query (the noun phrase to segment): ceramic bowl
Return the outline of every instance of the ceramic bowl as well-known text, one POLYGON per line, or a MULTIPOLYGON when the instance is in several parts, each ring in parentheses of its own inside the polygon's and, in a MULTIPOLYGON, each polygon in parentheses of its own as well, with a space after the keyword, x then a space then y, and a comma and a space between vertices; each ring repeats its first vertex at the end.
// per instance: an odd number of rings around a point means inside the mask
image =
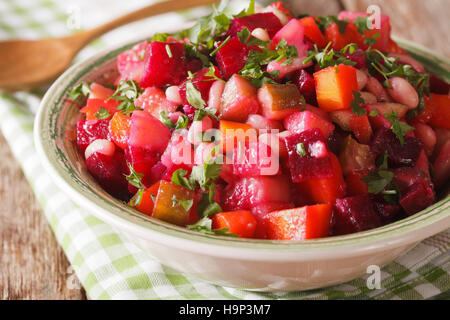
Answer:
MULTIPOLYGON (((74 130, 76 122, 79 118, 79 107, 66 101, 67 95, 73 86, 82 81, 93 81, 102 82, 116 75, 115 62, 117 55, 134 44, 99 54, 70 68, 50 88, 43 99, 35 124, 35 141, 41 161, 57 185, 79 205, 117 230, 167 266, 215 284, 258 291, 288 291, 312 289, 333 285, 351 280, 364 275, 370 265, 384 266, 413 247, 419 242, 450 227, 450 195, 446 197, 427 209, 410 217, 392 224, 368 231, 349 235, 304 241, 279 241, 236 239, 205 235, 144 216, 106 193, 94 180, 86 170, 83 157, 76 147, 74 130)), ((400 44, 432 72, 449 81, 449 62, 424 48, 400 39, 400 44)))

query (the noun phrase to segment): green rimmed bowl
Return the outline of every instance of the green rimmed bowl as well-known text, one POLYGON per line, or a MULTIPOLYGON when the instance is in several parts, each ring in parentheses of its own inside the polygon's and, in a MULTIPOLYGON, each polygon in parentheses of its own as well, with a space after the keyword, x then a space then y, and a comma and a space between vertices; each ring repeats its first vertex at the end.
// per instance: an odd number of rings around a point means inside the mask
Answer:
MULTIPOLYGON (((79 117, 79 107, 66 101, 67 95, 73 86, 82 81, 96 81, 101 83, 114 78, 117 74, 115 63, 116 56, 134 44, 99 54, 70 68, 56 81, 43 98, 35 124, 35 142, 41 161, 55 182, 73 201, 110 225, 155 257, 162 263, 180 271, 219 285, 262 291, 289 291, 310 289, 328 286, 348 281, 363 275, 371 265, 384 266, 413 247, 419 242, 450 227, 450 195, 427 209, 411 217, 386 226, 364 232, 343 236, 304 241, 278 241, 239 239, 204 235, 154 219, 144 216, 106 193, 87 172, 83 157, 77 149, 75 141, 75 125, 79 117)), ((433 73, 450 82, 450 62, 429 51, 410 42, 398 40, 400 44, 433 73)))

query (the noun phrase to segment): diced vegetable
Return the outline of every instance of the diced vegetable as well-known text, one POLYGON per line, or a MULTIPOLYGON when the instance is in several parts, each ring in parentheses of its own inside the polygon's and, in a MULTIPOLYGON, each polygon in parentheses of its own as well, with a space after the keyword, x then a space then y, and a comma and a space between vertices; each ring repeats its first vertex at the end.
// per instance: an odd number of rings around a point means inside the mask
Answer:
POLYGON ((257 222, 250 211, 242 210, 234 211, 216 213, 211 217, 212 221, 212 229, 221 229, 226 228, 230 232, 239 236, 243 238, 253 238, 255 231, 257 222))
POLYGON ((233 74, 237 73, 245 66, 249 51, 248 47, 240 41, 238 37, 234 36, 229 39, 216 53, 216 61, 221 73, 225 79, 230 78, 233 74))
POLYGON ((350 105, 354 98, 353 92, 357 92, 358 88, 356 74, 356 69, 350 66, 342 65, 335 67, 329 67, 315 73, 314 75, 316 87, 317 100, 320 108, 328 112, 332 111, 350 109, 350 105))
POLYGON ((294 113, 284 119, 284 125, 286 129, 293 133, 300 133, 314 128, 318 128, 326 139, 328 138, 333 131, 335 127, 331 122, 325 120, 319 116, 309 111, 303 111, 294 113))
POLYGON ((300 183, 299 188, 305 195, 315 203, 334 203, 337 199, 342 197, 346 195, 346 187, 341 168, 339 161, 335 155, 330 152, 330 158, 332 175, 329 177, 310 179, 300 183))
POLYGON ((117 111, 117 107, 120 103, 116 100, 112 99, 88 99, 85 107, 80 110, 80 112, 85 114, 87 120, 106 119, 111 118, 113 114, 117 111), (100 114, 99 112, 102 107, 104 109, 104 112, 100 114))
POLYGON ((168 42, 162 42, 154 41, 149 44, 146 49, 145 54, 144 68, 142 78, 139 85, 144 88, 152 86, 177 85, 181 83, 186 76, 187 70, 186 72, 185 50, 182 43, 168 42))
POLYGON ((194 191, 178 185, 162 180, 160 183, 153 210, 153 217, 167 222, 182 226, 188 224, 195 197, 195 193, 194 191))
POLYGON ((126 149, 130 133, 131 125, 131 117, 125 115, 119 112, 116 112, 109 123, 109 137, 116 145, 122 149, 126 149))
POLYGON ((234 74, 228 81, 225 86, 222 98, 222 103, 220 109, 221 119, 241 122, 245 122, 250 114, 258 113, 260 107, 258 101, 256 88, 252 86, 248 80, 237 74, 234 74))
POLYGON ((130 206, 134 207, 146 215, 152 216, 153 212, 154 205, 154 201, 156 198, 159 188, 161 182, 158 181, 149 188, 137 193, 130 201, 129 204, 130 206))
POLYGON ((277 211, 269 213, 266 217, 266 224, 268 239, 279 240, 303 240, 320 238, 329 236, 330 232, 330 225, 332 209, 332 205, 328 204, 320 204, 318 205, 308 206, 299 208, 277 211))
POLYGON ((262 113, 267 119, 276 120, 281 120, 293 113, 302 109, 305 104, 305 100, 298 90, 296 86, 292 84, 271 84, 265 83, 258 91, 258 98, 262 109, 262 113))
POLYGON ((304 17, 299 20, 299 21, 304 27, 305 37, 307 38, 314 43, 320 48, 324 48, 327 44, 326 40, 323 34, 320 30, 318 26, 313 17, 304 17))
POLYGON ((443 128, 450 129, 450 96, 446 95, 430 94, 430 97, 425 96, 425 100, 426 108, 425 113, 429 113, 431 116, 428 122, 430 124, 433 126, 443 128))
POLYGON ((134 111, 131 117, 131 126, 130 131, 129 144, 134 147, 139 147, 153 151, 157 151, 162 152, 166 148, 171 136, 170 130, 159 120, 148 113, 143 111, 134 111), (158 136, 158 140, 154 138, 158 136))
POLYGON ((344 141, 339 155, 339 159, 341 164, 344 175, 346 175, 361 171, 371 170, 375 169, 375 155, 371 151, 369 146, 364 144, 359 144, 349 135, 344 141))
POLYGON ((251 141, 257 141, 257 132, 251 125, 237 122, 222 120, 221 119, 219 127, 221 138, 221 143, 220 141, 221 149, 225 152, 233 152, 233 150, 241 144, 243 147, 251 141))
POLYGON ((280 21, 273 13, 267 12, 269 13, 258 13, 250 15, 243 17, 234 18, 226 35, 235 36, 241 31, 246 27, 250 32, 257 28, 266 29, 270 37, 272 37, 283 27, 280 21))

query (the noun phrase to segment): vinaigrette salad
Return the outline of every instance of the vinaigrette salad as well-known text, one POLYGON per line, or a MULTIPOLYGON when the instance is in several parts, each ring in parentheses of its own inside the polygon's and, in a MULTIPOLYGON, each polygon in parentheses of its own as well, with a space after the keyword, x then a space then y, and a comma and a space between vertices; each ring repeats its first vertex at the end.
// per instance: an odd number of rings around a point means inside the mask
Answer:
POLYGON ((379 17, 377 26, 373 26, 373 19, 365 13, 343 11, 337 16, 315 17, 307 15, 295 17, 278 2, 264 8, 257 8, 251 0, 249 7, 236 15, 231 15, 220 6, 190 29, 174 34, 157 34, 151 39, 137 44, 117 57, 118 78, 109 83, 80 83, 68 94, 71 101, 80 104, 80 119, 76 127, 76 142, 86 161, 87 170, 107 192, 145 215, 199 232, 212 235, 277 240, 304 240, 359 232, 388 224, 421 211, 435 202, 437 191, 445 187, 450 177, 450 104, 449 85, 429 73, 391 39, 390 17, 383 15, 379 17))

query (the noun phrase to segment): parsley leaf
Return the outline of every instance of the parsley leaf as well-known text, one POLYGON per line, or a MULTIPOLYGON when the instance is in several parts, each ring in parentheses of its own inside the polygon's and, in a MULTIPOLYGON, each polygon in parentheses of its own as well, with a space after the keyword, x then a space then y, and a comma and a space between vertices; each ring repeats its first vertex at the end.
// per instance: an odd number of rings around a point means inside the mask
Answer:
POLYGON ((196 231, 204 234, 211 235, 225 236, 234 237, 239 237, 239 236, 233 233, 229 232, 229 228, 214 229, 213 231, 212 226, 212 221, 209 217, 204 217, 195 223, 190 225, 187 225, 187 228, 190 230, 196 231))
POLYGON ((360 105, 365 103, 364 99, 362 97, 361 93, 357 92, 358 91, 353 91, 354 100, 352 101, 350 105, 352 109, 352 112, 360 116, 365 115, 366 111, 360 105))
POLYGON ((85 82, 81 82, 72 89, 68 94, 69 99, 72 101, 76 101, 80 96, 88 96, 90 93, 90 89, 89 85, 85 82))
POLYGON ((130 171, 130 175, 126 175, 126 180, 132 185, 139 189, 145 189, 145 187, 142 182, 142 179, 144 175, 141 173, 136 172, 133 167, 132 164, 127 162, 128 167, 130 171))
POLYGON ((117 108, 122 114, 130 115, 133 111, 138 110, 143 110, 136 106, 134 102, 140 95, 144 91, 139 86, 137 82, 133 80, 121 80, 118 85, 116 90, 113 94, 109 99, 113 99, 121 102, 120 103, 117 108))
POLYGON ((385 114, 384 117, 392 123, 391 129, 397 137, 399 140, 402 146, 403 146, 404 142, 404 138, 408 132, 413 131, 415 128, 402 121, 399 120, 398 114, 394 111, 391 112, 393 113, 385 114))
POLYGON ((160 112, 160 121, 170 129, 180 130, 185 128, 188 126, 189 120, 187 116, 183 114, 179 115, 177 122, 174 124, 170 118, 168 116, 165 110, 164 110, 160 112))
POLYGON ((188 172, 186 170, 182 169, 179 169, 174 172, 173 172, 171 180, 172 182, 173 183, 183 187, 187 188, 191 190, 195 190, 195 184, 191 183, 191 182, 188 178, 184 177, 186 176, 188 172))
POLYGON ((344 34, 346 32, 347 26, 349 22, 345 20, 340 20, 335 16, 320 16, 315 19, 316 22, 319 27, 319 29, 323 32, 327 29, 330 24, 334 23, 338 26, 338 30, 340 34, 344 34))
POLYGON ((173 194, 172 201, 172 206, 175 207, 177 203, 182 206, 185 211, 188 212, 190 212, 189 211, 193 205, 194 202, 193 199, 183 200, 185 199, 179 199, 174 195, 173 194))
POLYGON ((363 177, 361 180, 365 182, 368 186, 368 192, 374 194, 378 194, 382 192, 386 187, 390 185, 394 177, 394 173, 390 171, 381 169, 383 170, 377 170, 369 173, 368 177, 363 177))
POLYGON ((108 109, 107 109, 102 106, 100 106, 100 107, 96 113, 93 115, 98 119, 109 119, 107 118, 111 117, 111 114, 108 109))
POLYGON ((330 41, 325 48, 321 50, 318 49, 317 45, 314 45, 314 50, 308 51, 308 57, 303 61, 304 65, 310 61, 315 60, 321 69, 342 64, 352 66, 356 65, 356 62, 346 58, 343 54, 349 50, 356 50, 357 46, 356 44, 351 44, 343 48, 341 52, 334 51, 334 49, 330 49, 332 44, 330 41))

